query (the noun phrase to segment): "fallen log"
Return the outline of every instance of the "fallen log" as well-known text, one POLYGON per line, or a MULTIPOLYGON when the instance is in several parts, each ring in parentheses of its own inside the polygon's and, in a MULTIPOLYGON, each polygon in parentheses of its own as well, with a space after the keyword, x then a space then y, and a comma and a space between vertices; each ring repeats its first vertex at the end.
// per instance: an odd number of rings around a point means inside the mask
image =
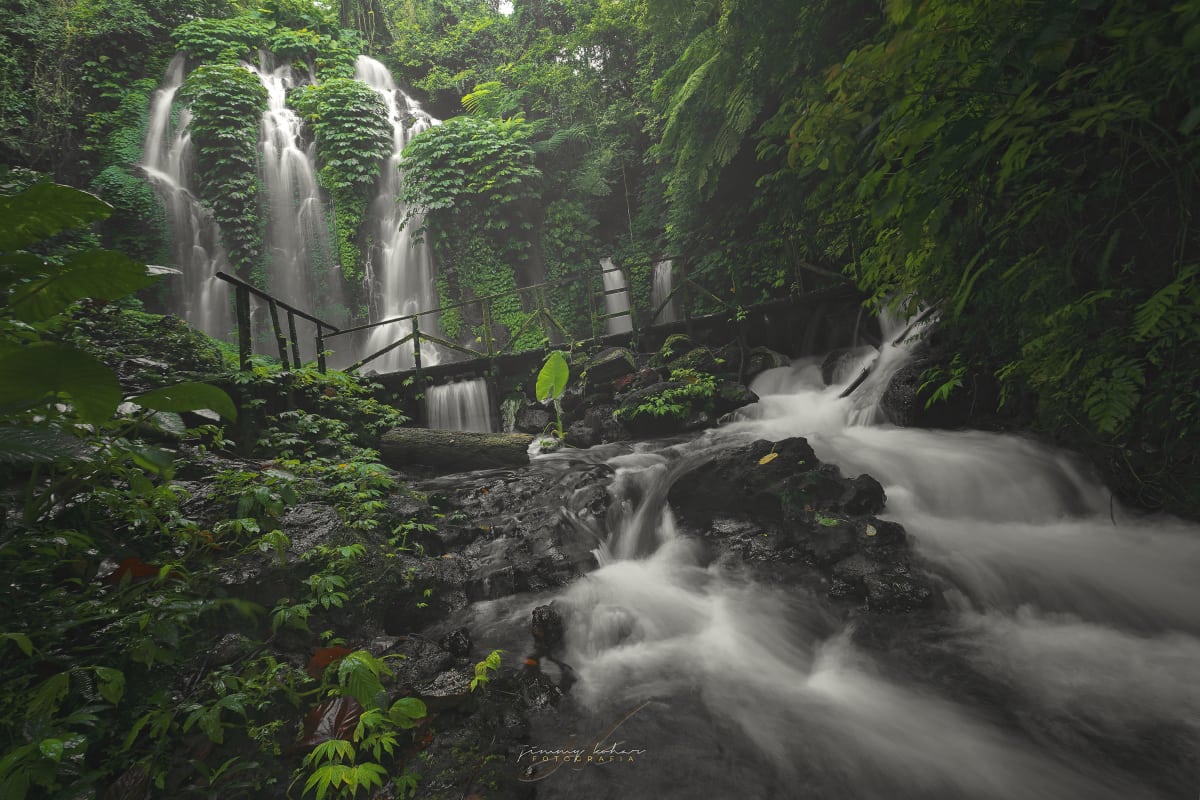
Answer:
POLYGON ((385 432, 380 439, 380 451, 383 462, 395 468, 401 468, 413 464, 420 464, 452 472, 528 465, 529 461, 527 450, 535 437, 526 434, 484 433, 420 428, 396 428, 385 432))

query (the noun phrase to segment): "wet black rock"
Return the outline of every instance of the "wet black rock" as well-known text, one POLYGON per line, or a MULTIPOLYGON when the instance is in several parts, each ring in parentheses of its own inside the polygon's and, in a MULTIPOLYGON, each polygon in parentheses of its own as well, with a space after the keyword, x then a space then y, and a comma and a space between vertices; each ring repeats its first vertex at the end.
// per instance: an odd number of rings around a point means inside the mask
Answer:
POLYGON ((790 359, 785 355, 766 347, 755 347, 748 352, 743 365, 742 373, 745 380, 749 381, 766 370, 776 368, 785 367, 790 363, 790 359))
POLYGON ((522 703, 526 708, 532 711, 543 710, 555 706, 561 698, 563 693, 559 687, 550 677, 540 670, 524 670, 516 677, 522 703))
POLYGON ((727 413, 758 401, 758 396, 744 385, 733 381, 723 381, 718 384, 716 394, 713 402, 712 413, 718 417, 727 413))
POLYGON ((929 607, 933 600, 933 592, 926 580, 913 576, 906 569, 899 568, 870 575, 864 578, 868 607, 871 611, 887 613, 901 613, 929 607))
POLYGON ((851 366, 856 359, 857 349, 845 347, 847 348, 837 348, 828 352, 824 358, 820 366, 823 382, 827 385, 831 385, 849 380, 856 376, 850 374, 851 366))
POLYGON ((517 412, 515 423, 515 430, 522 433, 539 434, 544 432, 553 418, 551 411, 533 406, 525 406, 517 412))
POLYGON ((473 669, 462 667, 441 672, 430 680, 416 687, 415 694, 425 702, 430 712, 437 712, 464 706, 472 702, 471 683, 474 677, 473 669))
POLYGON ((902 526, 871 516, 883 509, 885 498, 882 486, 867 474, 846 479, 834 465, 820 463, 805 439, 797 438, 776 443, 761 441, 732 447, 677 478, 668 499, 685 523, 694 526, 722 551, 736 553, 745 563, 774 565, 791 573, 792 581, 811 587, 823 583, 830 598, 861 602, 872 612, 904 612, 928 606, 934 598, 928 580, 911 569, 907 537, 902 526), (813 577, 807 578, 795 570, 807 567, 813 577))
POLYGON ((532 613, 531 634, 540 652, 549 652, 562 642, 565 629, 563 619, 557 610, 551 605, 543 605, 535 608, 532 613))
POLYGON ((670 490, 669 501, 685 518, 702 525, 707 525, 714 515, 749 514, 758 519, 783 520, 785 506, 804 505, 812 488, 818 481, 810 477, 821 465, 805 439, 795 438, 776 443, 761 440, 749 444, 732 447, 679 477, 670 490))
POLYGON ((458 657, 465 657, 469 655, 472 647, 472 641, 469 630, 465 627, 459 627, 449 632, 441 639, 439 643, 441 647, 452 655, 458 657))
POLYGON ((612 347, 602 351, 585 364, 586 380, 588 387, 606 387, 617 378, 627 375, 636 371, 638 366, 635 354, 626 348, 612 347))
POLYGON ((574 448, 585 449, 600 443, 600 425, 593 426, 584 419, 571 424, 565 432, 564 440, 566 444, 574 448))

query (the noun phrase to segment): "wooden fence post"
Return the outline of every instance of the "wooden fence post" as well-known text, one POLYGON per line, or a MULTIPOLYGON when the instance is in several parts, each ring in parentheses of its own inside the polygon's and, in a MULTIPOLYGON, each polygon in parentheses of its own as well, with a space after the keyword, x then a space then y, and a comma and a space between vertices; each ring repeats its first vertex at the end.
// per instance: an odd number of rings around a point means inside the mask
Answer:
POLYGON ((296 325, 295 316, 293 312, 289 310, 287 316, 293 362, 297 370, 302 365, 296 325))
POLYGON ((278 308, 276 301, 272 299, 268 301, 269 313, 278 348, 281 363, 284 371, 290 371, 291 367, 289 361, 287 349, 287 339, 283 332, 279 319, 278 308))
POLYGON ((238 329, 239 363, 240 370, 247 371, 250 367, 250 358, 252 354, 252 336, 250 314, 250 297, 249 290, 243 286, 237 286, 235 291, 236 307, 236 314, 238 329))

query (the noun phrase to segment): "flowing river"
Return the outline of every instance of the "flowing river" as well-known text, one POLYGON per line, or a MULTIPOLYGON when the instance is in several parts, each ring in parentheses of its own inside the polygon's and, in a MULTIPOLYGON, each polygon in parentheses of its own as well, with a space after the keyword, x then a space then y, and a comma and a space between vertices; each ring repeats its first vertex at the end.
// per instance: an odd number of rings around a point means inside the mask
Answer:
POLYGON ((869 348, 828 387, 815 358, 761 374, 752 387, 761 399, 731 423, 695 438, 561 452, 541 458, 542 466, 571 471, 601 461, 615 470, 606 529, 577 531, 594 540, 598 568, 553 598, 525 596, 476 605, 471 624, 520 655, 531 608, 553 599, 567 623, 563 661, 574 682, 557 712, 536 720, 529 745, 542 750, 605 747, 626 754, 602 765, 530 766, 539 799, 552 798, 1004 798, 1075 799, 1196 798, 1200 785, 1200 530, 1167 517, 1142 517, 1124 509, 1069 455, 1026 438, 982 432, 904 429, 875 422, 878 392, 870 378, 844 399, 840 396, 866 361, 874 360, 878 381, 909 357, 906 347, 886 345, 880 354, 869 348), (904 524, 921 565, 937 581, 938 601, 932 610, 893 616, 850 611, 800 586, 786 585, 735 559, 715 557, 704 540, 676 523, 666 497, 675 478, 725 448, 756 439, 778 440, 806 436, 817 455, 850 476, 868 472, 886 487, 885 518, 904 524))

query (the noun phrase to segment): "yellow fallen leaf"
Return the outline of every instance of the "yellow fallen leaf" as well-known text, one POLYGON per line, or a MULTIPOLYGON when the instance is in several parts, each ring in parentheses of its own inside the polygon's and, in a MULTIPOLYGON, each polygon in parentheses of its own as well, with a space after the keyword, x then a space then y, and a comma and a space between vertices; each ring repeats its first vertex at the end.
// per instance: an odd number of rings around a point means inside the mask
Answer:
POLYGON ((762 457, 758 462, 761 466, 769 463, 778 457, 778 453, 772 452, 762 457))
POLYGON ((877 530, 872 524, 867 524, 865 528, 865 532, 866 536, 871 537, 875 536, 877 534, 877 530))

